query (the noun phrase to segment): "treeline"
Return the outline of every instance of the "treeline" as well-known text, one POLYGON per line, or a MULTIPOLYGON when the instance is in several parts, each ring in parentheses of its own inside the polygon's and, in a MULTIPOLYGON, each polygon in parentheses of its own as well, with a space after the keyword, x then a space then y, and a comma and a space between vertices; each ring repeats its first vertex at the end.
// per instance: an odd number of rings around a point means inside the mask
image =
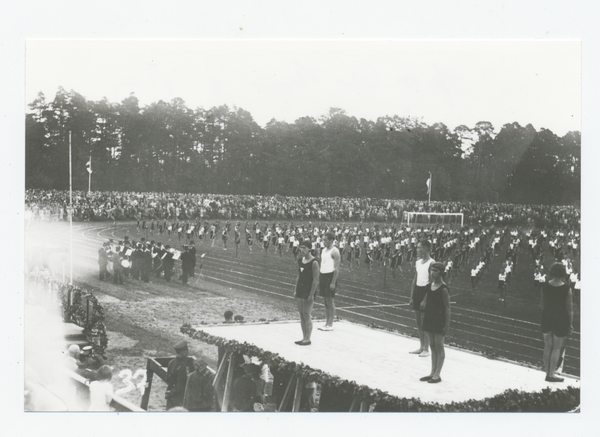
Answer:
POLYGON ((452 130, 439 122, 430 126, 417 119, 394 116, 380 117, 375 121, 349 117, 343 110, 334 108, 320 118, 304 117, 290 123, 271 120, 263 129, 254 121, 250 113, 240 108, 219 107, 190 109, 180 97, 168 102, 160 101, 141 108, 133 94, 119 103, 86 100, 82 95, 59 88, 53 100, 48 102, 42 93, 29 105, 30 110, 26 117, 26 188, 69 189, 69 131, 72 143, 73 189, 88 190, 88 175, 85 166, 91 155, 93 173, 92 190, 197 192, 231 194, 376 197, 383 198, 427 199, 426 181, 430 171, 433 175, 432 200, 456 200, 548 204, 575 204, 580 200, 580 132, 570 132, 561 138, 545 128, 537 132, 531 125, 505 124, 497 133, 489 122, 479 122, 474 127, 460 126, 452 130))

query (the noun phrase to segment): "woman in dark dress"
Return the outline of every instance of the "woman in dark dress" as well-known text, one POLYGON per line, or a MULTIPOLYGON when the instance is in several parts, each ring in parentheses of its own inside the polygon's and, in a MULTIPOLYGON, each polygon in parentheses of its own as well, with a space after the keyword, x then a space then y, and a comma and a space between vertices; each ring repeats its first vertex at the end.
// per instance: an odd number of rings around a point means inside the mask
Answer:
POLYGON ((301 256, 298 262, 298 274, 294 296, 296 299, 300 317, 303 339, 294 343, 302 346, 306 346, 311 344, 312 323, 311 314, 315 295, 319 282, 319 263, 311 253, 312 244, 310 240, 304 240, 299 247, 301 256))
POLYGON ((443 279, 445 268, 444 264, 439 262, 434 262, 429 266, 430 281, 427 287, 425 297, 421 304, 421 310, 424 311, 423 328, 429 339, 431 350, 432 366, 430 375, 420 378, 421 381, 425 381, 429 383, 437 383, 441 382, 440 374, 445 360, 444 339, 448 332, 451 314, 449 292, 448 288, 443 279))
POLYGON ((573 318, 572 301, 572 292, 566 280, 566 269, 562 263, 556 263, 552 265, 548 274, 549 278, 547 282, 543 283, 541 304, 542 308, 542 315, 541 328, 543 333, 545 345, 543 357, 544 369, 546 373, 546 381, 551 382, 563 382, 564 378, 556 377, 555 373, 560 354, 562 348, 566 337, 573 332, 572 322, 573 318))

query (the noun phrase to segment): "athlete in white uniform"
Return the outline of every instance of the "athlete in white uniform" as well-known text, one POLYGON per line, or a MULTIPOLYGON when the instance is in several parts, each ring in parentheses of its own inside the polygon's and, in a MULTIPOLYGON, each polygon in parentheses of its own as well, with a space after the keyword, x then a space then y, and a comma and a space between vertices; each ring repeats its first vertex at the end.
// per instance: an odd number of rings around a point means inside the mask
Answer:
POLYGON ((421 309, 421 304, 426 292, 426 288, 430 281, 429 276, 429 267, 435 261, 430 257, 431 247, 431 243, 426 240, 421 240, 417 245, 417 259, 415 265, 416 270, 411 292, 410 304, 413 308, 420 341, 420 348, 410 353, 417 354, 421 357, 426 357, 430 355, 429 350, 429 340, 423 328, 423 313, 421 309))
POLYGON ((319 280, 319 291, 324 300, 326 315, 326 322, 324 326, 317 329, 324 331, 333 331, 333 323, 335 316, 335 309, 334 300, 340 264, 340 256, 339 251, 334 245, 335 235, 331 232, 327 232, 323 238, 324 247, 321 253, 321 260, 319 280))

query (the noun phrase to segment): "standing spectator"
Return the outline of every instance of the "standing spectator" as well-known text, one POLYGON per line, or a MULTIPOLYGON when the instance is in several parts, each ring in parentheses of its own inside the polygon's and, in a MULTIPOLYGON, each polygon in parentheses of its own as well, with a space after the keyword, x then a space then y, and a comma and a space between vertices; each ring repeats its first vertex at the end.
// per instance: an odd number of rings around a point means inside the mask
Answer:
POLYGON ((298 261, 298 273, 294 297, 296 298, 299 313, 303 339, 294 343, 302 346, 311 345, 312 322, 311 314, 317 287, 319 283, 319 264, 310 252, 312 244, 308 239, 299 244, 301 257, 298 261))
POLYGON ((550 279, 543 285, 541 302, 542 308, 542 319, 541 328, 543 333, 545 345, 543 358, 544 366, 546 373, 546 381, 551 382, 563 382, 564 378, 556 377, 555 374, 560 354, 562 348, 566 337, 573 332, 572 320, 573 322, 572 292, 566 280, 566 271, 565 266, 559 263, 554 263, 551 268, 548 275, 550 279))
POLYGON ((214 377, 213 373, 208 369, 207 364, 204 360, 197 360, 194 364, 194 371, 188 375, 183 401, 183 407, 192 412, 208 412, 212 410, 214 399, 214 389, 212 384, 214 377))
POLYGON ((188 356, 188 346, 186 341, 181 341, 173 346, 177 355, 174 359, 169 362, 167 370, 167 390, 165 396, 167 402, 166 409, 169 410, 174 407, 182 406, 187 382, 187 375, 194 371, 193 359, 188 356))
POLYGON ((256 383, 259 379, 260 367, 255 364, 249 363, 242 366, 245 373, 244 375, 236 379, 233 384, 233 406, 235 411, 248 412, 253 412, 261 408, 255 408, 255 404, 259 401, 260 397, 256 383))
POLYGON ((409 353, 413 354, 417 354, 421 357, 429 357, 429 340, 423 329, 423 314, 421 310, 421 303, 424 298, 430 280, 429 273, 429 268, 431 264, 435 262, 430 256, 431 244, 428 240, 421 240, 417 245, 417 260, 415 264, 415 274, 412 285, 410 302, 409 303, 413 308, 419 336, 420 344, 420 348, 409 353))
POLYGON ((430 383, 437 383, 441 382, 441 378, 440 374, 445 360, 444 339, 448 332, 449 328, 451 314, 449 292, 448 288, 443 280, 444 270, 444 264, 438 262, 430 263, 430 282, 427 286, 426 296, 424 298, 421 307, 424 311, 423 324, 423 329, 427 334, 431 347, 432 367, 430 375, 421 378, 420 380, 430 383))
POLYGON ((335 235, 331 232, 327 232, 323 238, 324 247, 321 253, 321 260, 319 282, 319 286, 320 294, 324 300, 326 316, 326 322, 324 326, 317 328, 323 331, 333 331, 333 323, 335 316, 335 309, 334 300, 339 272, 340 262, 339 250, 334 245, 335 235))

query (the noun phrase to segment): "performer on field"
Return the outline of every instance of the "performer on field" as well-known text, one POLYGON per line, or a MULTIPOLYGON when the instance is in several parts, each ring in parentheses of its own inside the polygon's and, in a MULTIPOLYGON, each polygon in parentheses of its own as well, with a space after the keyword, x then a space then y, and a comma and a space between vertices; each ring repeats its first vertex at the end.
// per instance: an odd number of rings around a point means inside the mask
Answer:
POLYGON ((303 339, 294 343, 303 346, 311 344, 312 323, 311 314, 317 287, 319 283, 319 263, 312 255, 310 251, 312 245, 310 240, 304 240, 299 247, 301 257, 298 261, 298 274, 294 296, 296 299, 299 312, 303 339))
POLYGON ((324 300, 326 316, 326 322, 323 327, 317 328, 323 331, 333 331, 333 323, 335 316, 335 309, 334 300, 339 272, 340 260, 339 250, 334 245, 335 235, 331 232, 327 232, 323 238, 324 247, 321 253, 321 259, 319 283, 319 291, 324 300))
POLYGON ((430 281, 429 274, 429 267, 435 261, 430 257, 431 243, 426 240, 422 240, 416 245, 417 257, 415 270, 415 275, 412 286, 410 302, 414 311, 420 342, 420 348, 409 353, 414 354, 419 354, 420 357, 429 357, 429 343, 428 338, 423 329, 423 314, 421 310, 421 303, 425 296, 426 288, 430 281))
POLYGON ((423 320, 423 329, 427 334, 431 348, 432 367, 429 375, 419 379, 431 383, 439 383, 442 381, 440 375, 445 359, 444 339, 448 332, 449 328, 451 313, 449 291, 443 280, 445 267, 443 263, 432 262, 429 269, 430 282, 426 287, 426 294, 421 304, 421 309, 424 313, 423 320))

